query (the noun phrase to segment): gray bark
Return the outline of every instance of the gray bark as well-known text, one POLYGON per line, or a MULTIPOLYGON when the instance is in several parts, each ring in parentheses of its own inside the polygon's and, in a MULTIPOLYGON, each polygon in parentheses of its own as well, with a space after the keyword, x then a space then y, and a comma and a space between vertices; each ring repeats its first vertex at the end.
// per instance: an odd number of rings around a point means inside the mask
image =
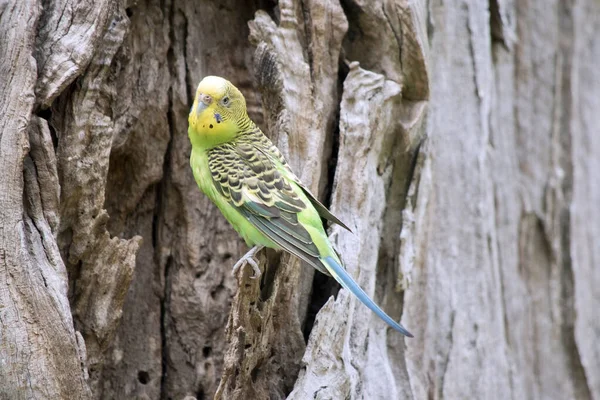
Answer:
POLYGON ((82 2, 70 0, 0 1, 0 128, 0 399, 117 399, 248 399, 429 398, 600 399, 600 319, 600 247, 595 240, 600 234, 600 138, 596 132, 600 122, 600 41, 600 4, 594 0, 509 2, 354 0, 267 1, 109 0, 82 2), (354 232, 330 226, 330 237, 348 270, 387 312, 416 336, 407 340, 391 330, 347 292, 287 254, 261 252, 262 280, 250 280, 250 268, 237 280, 231 274, 232 265, 247 249, 217 210, 198 190, 190 170, 187 116, 198 82, 207 74, 224 75, 247 96, 250 115, 277 144, 299 176, 354 232))

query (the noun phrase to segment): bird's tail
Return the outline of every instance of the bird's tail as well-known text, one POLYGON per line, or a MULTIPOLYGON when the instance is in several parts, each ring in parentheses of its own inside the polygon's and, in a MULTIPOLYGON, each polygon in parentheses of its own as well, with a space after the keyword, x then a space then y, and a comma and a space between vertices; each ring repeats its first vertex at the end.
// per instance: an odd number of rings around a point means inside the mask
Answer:
POLYGON ((383 311, 364 291, 354 280, 340 263, 332 256, 320 257, 321 262, 332 276, 345 288, 350 291, 365 305, 369 308, 391 327, 402 334, 408 337, 413 337, 413 335, 383 311))

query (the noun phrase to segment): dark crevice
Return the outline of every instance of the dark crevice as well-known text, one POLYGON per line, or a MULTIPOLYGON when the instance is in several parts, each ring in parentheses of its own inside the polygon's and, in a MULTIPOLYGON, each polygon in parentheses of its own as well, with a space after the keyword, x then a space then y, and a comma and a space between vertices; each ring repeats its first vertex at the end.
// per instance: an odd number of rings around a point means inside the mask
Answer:
POLYGON ((360 6, 355 2, 351 0, 341 0, 340 4, 346 17, 348 21, 348 29, 346 35, 344 39, 342 48, 344 49, 348 47, 351 43, 362 40, 365 36, 360 24, 359 19, 363 12, 360 6))
POLYGON ((506 49, 508 49, 508 43, 507 39, 504 34, 504 23, 500 12, 500 8, 498 0, 489 0, 490 26, 490 39, 492 44, 497 44, 501 45, 506 49))
POLYGON ((309 6, 306 4, 306 0, 300 0, 300 5, 301 11, 303 15, 304 27, 304 36, 305 42, 303 47, 306 49, 307 55, 306 53, 307 63, 309 68, 309 72, 311 80, 311 92, 314 96, 315 81, 314 76, 314 68, 313 64, 314 58, 312 48, 312 34, 311 30, 312 24, 312 18, 310 12, 309 6))
POLYGON ((280 23, 280 12, 277 0, 259 0, 257 6, 254 10, 255 11, 259 9, 265 11, 278 26, 280 23))
POLYGON ((138 375, 137 376, 138 380, 142 385, 146 385, 150 380, 149 372, 141 370, 143 371, 138 371, 138 375))
MULTIPOLYGON (((171 174, 170 170, 173 139, 176 133, 176 129, 173 100, 173 88, 170 86, 168 96, 167 121, 170 136, 163 162, 163 173, 161 182, 157 185, 155 209, 152 228, 152 241, 156 259, 160 262, 161 258, 160 249, 162 246, 160 232, 161 221, 164 211, 164 201, 163 197, 167 190, 166 185, 171 174)), ((171 268, 173 263, 173 259, 170 255, 166 261, 164 266, 162 284, 163 282, 162 295, 160 301, 160 322, 161 356, 160 398, 164 399, 168 398, 167 387, 166 382, 169 356, 168 347, 167 328, 169 325, 169 310, 171 283, 170 278, 171 268)), ((175 4, 171 3, 169 15, 169 23, 170 25, 169 36, 171 43, 167 52, 167 57, 168 69, 171 75, 174 75, 176 70, 173 45, 176 41, 174 29, 174 22, 175 4)), ((184 29, 188 28, 186 24, 184 29)))
MULTIPOLYGON (((418 167, 422 166, 424 157, 426 157, 425 153, 422 154, 423 148, 428 137, 423 137, 419 142, 415 148, 412 157, 409 171, 407 175, 407 181, 405 187, 405 191, 407 198, 410 193, 410 187, 415 179, 420 180, 420 174, 418 170, 417 172, 418 167)), ((410 199, 413 205, 414 206, 418 197, 419 191, 419 186, 417 183, 415 190, 410 199)), ((404 200, 404 206, 406 203, 406 197, 404 200)))
POLYGON ((316 316, 320 310, 330 297, 337 295, 341 287, 334 278, 325 275, 317 271, 316 271, 313 278, 312 291, 307 310, 306 317, 303 329, 303 335, 306 343, 308 339, 316 320, 316 316))
MULTIPOLYGON (((341 107, 341 101, 343 93, 343 84, 349 72, 349 68, 344 61, 340 58, 338 70, 337 93, 337 105, 334 116, 334 121, 332 125, 331 146, 331 153, 327 163, 327 170, 326 183, 323 196, 325 206, 329 209, 332 203, 333 187, 339 154, 340 142, 340 131, 339 126, 341 107)), ((314 275, 312 286, 312 292, 308 303, 306 317, 303 329, 304 340, 307 341, 315 322, 316 316, 319 311, 331 296, 336 296, 341 287, 336 280, 317 271, 314 275)), ((327 222, 323 221, 325 227, 327 222)))
POLYGON ((42 109, 37 112, 37 116, 47 121, 53 144, 53 145, 55 152, 58 146, 58 138, 56 130, 53 125, 52 122, 52 112, 51 108, 45 108, 47 109, 42 109))
MULTIPOLYGON (((41 187, 38 181, 39 176, 36 164, 29 154, 24 159, 23 170, 24 181, 22 198, 23 200, 23 220, 26 221, 25 228, 29 241, 35 241, 32 229, 36 232, 44 251, 47 260, 51 262, 52 258, 47 248, 47 239, 44 235, 43 228, 39 226, 40 221, 36 214, 44 214, 42 209, 36 210, 35 202, 32 198, 37 193, 29 193, 35 184, 41 193, 41 187)), ((43 270, 39 269, 39 273, 43 281, 45 287, 49 287, 43 270)), ((40 196, 38 205, 42 206, 40 196)))
MULTIPOLYGON (((74 305, 77 298, 78 290, 79 290, 78 283, 83 267, 83 263, 80 259, 75 265, 64 263, 67 268, 67 274, 69 278, 68 293, 68 297, 70 305, 74 305)), ((74 324, 79 320, 75 317, 76 313, 73 311, 74 317, 74 324)), ((75 326, 76 330, 81 330, 76 324, 75 326)))
MULTIPOLYGON (((160 326, 161 348, 161 375, 160 388, 161 398, 166 398, 166 383, 168 353, 167 342, 168 308, 170 293, 170 270, 173 260, 170 256, 166 261, 163 273, 163 284, 164 284, 162 296, 160 300, 160 326)), ((172 144, 173 132, 171 132, 171 138, 168 144, 164 160, 163 169, 163 179, 157 187, 156 196, 155 210, 152 223, 152 242, 156 259, 160 261, 160 256, 159 251, 160 233, 159 229, 163 212, 163 195, 166 185, 165 180, 169 175, 170 156, 172 149, 172 144)), ((170 110, 172 109, 171 98, 169 94, 169 104, 168 123, 170 128, 174 127, 170 110)))
POLYGON ((155 205, 152 222, 152 237, 151 237, 153 249, 157 249, 159 238, 160 214, 159 212, 160 210, 159 204, 161 203, 162 189, 163 184, 158 184, 160 185, 155 185, 155 194, 156 198, 155 205))
POLYGON ((272 296, 275 282, 276 274, 281 261, 281 254, 282 253, 266 249, 266 253, 264 249, 263 251, 267 256, 267 262, 264 264, 265 268, 264 272, 261 276, 261 284, 260 301, 258 305, 260 310, 262 309, 262 305, 272 296))
POLYGON ((55 151, 58 147, 58 143, 59 141, 57 132, 52 123, 49 123, 48 125, 51 136, 51 137, 55 151))
MULTIPOLYGON (((191 104, 195 96, 195 83, 191 81, 193 75, 191 73, 189 68, 188 57, 188 21, 187 16, 183 13, 180 14, 183 16, 183 27, 181 28, 184 34, 183 47, 183 55, 185 62, 185 72, 186 94, 188 103, 191 104)), ((173 30, 174 18, 172 14, 171 19, 171 37, 172 43, 175 43, 175 38, 173 30)), ((172 57, 169 61, 171 65, 170 66, 170 71, 174 71, 175 67, 171 64, 173 59, 172 57)), ((172 55, 172 47, 168 50, 172 55)), ((168 108, 171 112, 172 107, 168 108)))
POLYGON ((49 122, 50 121, 52 116, 52 112, 50 108, 45 108, 47 109, 42 109, 37 112, 37 116, 49 122))
POLYGON ((324 201, 323 203, 328 209, 332 205, 333 187, 338 160, 340 145, 340 131, 339 127, 340 123, 341 103, 343 92, 343 84, 349 72, 349 68, 344 61, 340 59, 338 68, 337 95, 337 106, 335 110, 334 119, 332 126, 333 128, 331 138, 331 153, 327 163, 327 182, 323 196, 324 201))
POLYGON ((490 25, 490 32, 492 44, 494 42, 503 42, 502 23, 498 1, 499 0, 489 0, 490 25))
MULTIPOLYGON (((263 363, 263 360, 259 360, 256 365, 251 371, 250 375, 252 382, 256 383, 261 372, 261 368, 263 363)), ((291 391, 292 390, 288 391, 291 392, 291 391)))
POLYGON ((161 347, 161 371, 160 394, 160 398, 162 399, 166 398, 167 393, 166 382, 168 362, 167 333, 167 327, 169 322, 168 311, 167 312, 170 294, 169 285, 170 281, 169 276, 172 263, 173 262, 171 256, 167 260, 164 270, 164 282, 165 286, 162 298, 160 304, 160 325, 161 347))

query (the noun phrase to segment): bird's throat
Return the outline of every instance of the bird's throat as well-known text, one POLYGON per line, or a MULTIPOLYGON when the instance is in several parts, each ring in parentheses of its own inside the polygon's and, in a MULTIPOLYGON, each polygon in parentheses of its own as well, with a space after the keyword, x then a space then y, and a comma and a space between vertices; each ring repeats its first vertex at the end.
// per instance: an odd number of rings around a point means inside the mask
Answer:
POLYGON ((211 108, 208 108, 199 113, 190 112, 188 134, 191 142, 194 148, 209 149, 219 145, 230 141, 234 139, 238 130, 237 125, 230 120, 225 120, 211 108))

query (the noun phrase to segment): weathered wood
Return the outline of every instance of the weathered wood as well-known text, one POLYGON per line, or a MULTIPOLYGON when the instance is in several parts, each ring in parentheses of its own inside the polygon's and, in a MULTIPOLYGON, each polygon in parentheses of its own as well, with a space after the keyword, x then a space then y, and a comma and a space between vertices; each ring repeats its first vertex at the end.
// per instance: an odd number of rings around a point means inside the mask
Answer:
MULTIPOLYGON (((353 63, 345 80, 340 116, 340 147, 336 172, 333 209, 353 229, 354 234, 335 228, 332 238, 346 267, 368 293, 373 296, 377 267, 388 266, 391 259, 380 253, 384 229, 383 217, 386 211, 388 192, 393 173, 394 160, 382 158, 382 153, 387 153, 395 157, 403 152, 385 151, 384 147, 392 147, 399 142, 396 119, 393 110, 401 95, 401 86, 392 81, 386 81, 383 76, 362 70, 357 63, 353 63)), ((300 377, 290 398, 295 399, 312 398, 316 396, 323 398, 346 398, 350 396, 381 398, 383 393, 388 393, 393 398, 397 397, 392 371, 385 367, 388 356, 386 352, 372 351, 365 353, 364 348, 379 349, 385 346, 385 323, 379 320, 365 307, 348 294, 338 296, 333 312, 318 316, 309 343, 310 350, 303 359, 306 370, 300 377), (371 388, 367 378, 371 373, 378 383, 371 388), (338 382, 334 386, 328 382, 338 382), (363 384, 357 385, 359 379, 363 384), (344 350, 339 352, 330 349, 344 350)), ((400 307, 387 308, 381 299, 377 299, 393 318, 399 319, 400 307)))
POLYGON ((568 2, 351 0, 221 1, 160 0, 38 1, 0 1, 0 264, 0 398, 147 398, 151 399, 342 398, 469 398, 600 399, 599 298, 600 214, 598 114, 600 90, 599 4, 594 0, 568 2), (218 211, 199 191, 190 172, 187 115, 199 80, 210 73, 227 77, 246 94, 251 117, 274 139, 302 180, 354 230, 354 235, 333 227, 330 236, 350 272, 384 309, 416 335, 410 341, 393 332, 348 293, 337 286, 289 256, 267 251, 260 255, 265 271, 260 281, 231 277, 230 268, 246 248, 218 211))
MULTIPOLYGON (((571 202, 567 211, 571 214, 568 223, 565 250, 571 256, 572 278, 572 285, 566 293, 570 299, 562 310, 569 328, 568 347, 572 369, 577 372, 573 376, 578 387, 588 387, 589 395, 583 390, 580 394, 582 398, 589 397, 596 399, 600 398, 600 348, 596 339, 600 330, 600 323, 596 311, 600 303, 600 245, 597 239, 600 235, 600 209, 595 205, 600 204, 600 186, 598 182, 598 171, 600 171, 600 137, 597 130, 600 125, 600 115, 597 111, 600 107, 600 80, 598 76, 597 62, 600 58, 600 44, 595 38, 599 26, 600 5, 596 2, 583 2, 572 9, 573 39, 573 48, 569 47, 569 42, 563 42, 564 57, 571 62, 571 85, 572 95, 570 107, 570 117, 563 120, 571 134, 572 187, 571 202)), ((562 91, 568 98, 569 86, 562 91)))
MULTIPOLYGON (((376 299, 392 317, 399 319, 402 309, 402 292, 395 293, 400 235, 408 184, 412 178, 416 151, 423 139, 423 120, 428 91, 427 68, 425 62, 425 37, 406 27, 420 26, 419 10, 383 2, 376 7, 368 7, 357 3, 349 4, 351 27, 345 45, 347 57, 356 57, 363 64, 353 62, 345 79, 340 110, 340 141, 332 199, 332 209, 355 230, 354 235, 334 227, 332 239, 340 252, 342 260, 364 289, 376 299), (377 279, 378 292, 387 294, 378 298, 375 289, 377 279), (386 75, 364 70, 362 65, 386 75), (372 47, 377 48, 374 52, 365 50, 372 47), (404 62, 397 63, 402 54, 404 62), (370 32, 362 36, 357 32, 370 32)), ((290 399, 316 398, 405 398, 411 395, 405 361, 403 339, 395 333, 387 334, 387 326, 350 295, 343 293, 329 311, 319 315, 303 360, 304 366, 290 399)), ((404 271, 409 272, 408 266, 403 265, 404 271)))
POLYGON ((57 219, 57 195, 56 162, 46 122, 31 115, 35 99, 36 65, 32 56, 35 40, 35 27, 39 17, 39 4, 35 1, 13 1, 0 5, 0 85, 0 168, 2 175, 0 188, 0 399, 58 398, 89 398, 90 393, 85 380, 86 376, 83 361, 84 347, 79 350, 68 303, 66 270, 59 253, 55 235, 57 219))
POLYGON ((85 74, 71 90, 63 92, 53 105, 51 122, 56 130, 58 139, 57 154, 58 172, 61 184, 60 224, 58 235, 58 243, 69 273, 74 320, 86 343, 90 383, 95 393, 101 376, 106 351, 112 342, 122 313, 123 303, 131 281, 136 254, 141 237, 137 236, 129 240, 111 236, 105 227, 110 217, 104 208, 106 183, 111 150, 114 134, 113 127, 114 123, 111 104, 114 100, 114 83, 110 82, 110 66, 127 30, 128 22, 119 11, 110 15, 103 37, 90 62, 85 74))
POLYGON ((493 37, 487 5, 471 3, 462 7, 452 4, 436 4, 432 9, 432 87, 428 127, 431 176, 430 198, 428 202, 427 237, 420 268, 413 270, 413 290, 409 289, 405 298, 406 324, 417 327, 416 339, 408 344, 407 355, 412 387, 417 398, 500 398, 587 399, 599 396, 590 389, 597 373, 597 360, 583 366, 582 360, 597 359, 589 344, 580 352, 573 333, 575 313, 578 326, 597 325, 585 311, 580 315, 574 306, 577 291, 572 278, 579 267, 572 260, 579 255, 571 251, 574 242, 572 186, 574 171, 579 169, 579 160, 574 158, 572 142, 586 141, 589 134, 573 125, 577 118, 572 96, 595 89, 582 86, 572 65, 578 60, 573 51, 580 39, 578 26, 587 26, 584 19, 575 23, 574 15, 581 15, 582 3, 545 2, 515 3, 516 8, 504 8, 508 21, 516 21, 517 41, 511 47, 493 37))
MULTIPOLYGON (((168 2, 164 9, 170 20, 169 72, 171 76, 168 114, 171 139, 165 163, 165 176, 160 189, 157 217, 154 228, 156 235, 155 257, 159 263, 161 274, 155 284, 161 288, 162 372, 151 382, 162 391, 162 396, 180 399, 188 395, 198 398, 213 397, 219 383, 227 344, 224 333, 233 294, 237 289, 237 284, 230 271, 234 263, 247 249, 237 234, 228 224, 220 213, 198 189, 189 166, 191 148, 187 134, 187 119, 197 86, 203 76, 213 74, 229 77, 246 93, 251 113, 255 117, 259 106, 252 77, 252 51, 247 42, 248 22, 257 6, 251 1, 224 1, 168 2)), ((144 393, 145 386, 138 383, 139 392, 144 393)))
POLYGON ((85 70, 97 49, 103 46, 102 39, 107 22, 114 10, 114 4, 109 0, 103 0, 91 2, 83 2, 68 0, 50 0, 43 2, 43 11, 37 28, 35 52, 38 69, 38 73, 35 90, 36 98, 36 106, 47 108, 62 91, 85 70))
MULTIPOLYGON (((317 194, 321 177, 325 178, 330 150, 326 150, 325 144, 332 141, 331 136, 337 112, 337 71, 342 39, 348 26, 340 5, 325 1, 316 1, 305 4, 292 1, 281 1, 279 5, 279 19, 277 23, 264 11, 258 11, 250 26, 250 39, 257 46, 255 57, 256 76, 264 99, 267 129, 300 177, 317 194)), ((226 332, 229 345, 225 358, 223 374, 215 399, 283 398, 290 392, 299 368, 299 362, 305 346, 301 330, 307 310, 313 271, 289 255, 283 255, 278 267, 270 262, 262 281, 248 281, 247 271, 234 298, 226 332)))

